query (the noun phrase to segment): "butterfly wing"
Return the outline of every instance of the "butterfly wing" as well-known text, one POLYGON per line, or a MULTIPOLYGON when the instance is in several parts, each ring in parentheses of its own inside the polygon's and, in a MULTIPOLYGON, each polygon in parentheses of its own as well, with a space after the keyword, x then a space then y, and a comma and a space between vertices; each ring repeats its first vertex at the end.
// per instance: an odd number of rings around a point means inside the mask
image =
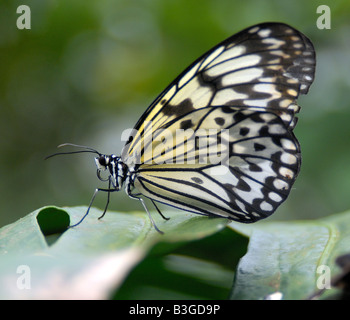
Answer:
POLYGON ((197 117, 201 118, 201 124, 192 130, 187 137, 181 137, 175 141, 170 140, 164 143, 163 148, 162 159, 157 158, 161 154, 157 152, 155 160, 163 164, 143 164, 138 169, 134 184, 139 193, 154 200, 176 207, 201 214, 221 216, 244 222, 252 222, 270 215, 287 197, 299 171, 300 165, 300 152, 298 142, 292 133, 278 116, 269 112, 259 112, 251 110, 241 110, 231 107, 219 107, 214 109, 196 110, 193 114, 183 117, 183 122, 188 118, 197 117), (196 137, 202 135, 207 143, 207 148, 196 148, 196 137), (219 148, 215 150, 215 143, 220 138, 219 148), (216 130, 220 133, 211 135, 209 130, 216 130), (224 123, 216 121, 218 118, 225 119, 224 123), (181 149, 177 157, 176 153, 177 148, 181 149), (220 156, 216 155, 219 149, 220 156))
POLYGON ((240 221, 251 222, 270 215, 287 197, 300 169, 300 151, 298 142, 292 131, 296 123, 295 113, 300 110, 295 101, 301 93, 306 94, 313 80, 315 69, 315 54, 311 42, 301 33, 285 24, 265 23, 248 28, 220 43, 197 60, 189 67, 155 100, 138 121, 123 151, 122 157, 125 164, 135 172, 133 196, 143 195, 157 201, 200 214, 223 216, 240 221), (219 154, 198 146, 198 135, 209 146, 220 145, 220 157, 214 157, 219 154), (211 135, 209 131, 215 129, 225 131, 211 135), (211 154, 213 161, 202 161, 203 157, 207 160, 211 154))
POLYGON ((123 151, 122 156, 126 164, 150 162, 150 154, 143 154, 146 149, 144 142, 151 140, 152 134, 156 129, 164 127, 168 123, 201 108, 212 108, 226 106, 272 112, 278 115, 292 130, 296 122, 294 114, 299 111, 299 107, 296 103, 299 94, 306 94, 314 78, 315 66, 315 53, 311 41, 301 33, 288 25, 279 23, 263 23, 246 29, 230 37, 213 48, 198 59, 181 74, 164 90, 145 112, 136 124, 134 132, 127 143, 123 151))

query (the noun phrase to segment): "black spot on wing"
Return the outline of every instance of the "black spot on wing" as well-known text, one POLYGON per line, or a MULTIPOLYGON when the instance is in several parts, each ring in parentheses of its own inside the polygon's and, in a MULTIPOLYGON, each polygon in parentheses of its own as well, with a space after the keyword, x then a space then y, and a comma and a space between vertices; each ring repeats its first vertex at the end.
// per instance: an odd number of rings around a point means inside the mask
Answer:
POLYGON ((254 148, 256 152, 262 151, 266 149, 266 146, 263 145, 259 143, 254 143, 254 148))
POLYGON ((247 127, 242 127, 240 130, 240 134, 241 136, 245 136, 249 133, 250 129, 247 127))
POLYGON ((222 126, 225 124, 225 119, 221 117, 217 117, 213 120, 215 121, 217 125, 222 126))
POLYGON ((197 177, 191 177, 191 180, 194 181, 194 182, 199 184, 203 184, 203 180, 197 177))
POLYGON ((185 114, 189 113, 195 109, 190 99, 186 99, 177 105, 174 105, 168 104, 163 107, 161 111, 165 116, 174 116, 178 117, 185 114))
POLYGON ((193 127, 193 125, 192 120, 188 119, 189 120, 183 120, 180 124, 180 128, 184 130, 188 129, 192 127, 193 127))

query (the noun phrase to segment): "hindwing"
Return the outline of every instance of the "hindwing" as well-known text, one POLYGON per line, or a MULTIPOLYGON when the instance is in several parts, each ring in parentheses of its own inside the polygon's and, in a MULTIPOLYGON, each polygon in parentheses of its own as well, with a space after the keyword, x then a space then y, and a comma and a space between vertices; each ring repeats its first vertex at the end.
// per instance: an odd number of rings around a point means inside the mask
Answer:
POLYGON ((162 164, 142 164, 138 169, 134 184, 137 190, 145 196, 157 201, 196 213, 226 217, 236 220, 247 222, 252 222, 272 214, 276 209, 287 197, 300 169, 300 151, 298 142, 292 133, 278 116, 269 112, 259 112, 251 110, 238 110, 229 106, 207 111, 203 116, 203 110, 194 111, 202 116, 201 124, 183 142, 179 142, 184 151, 177 159, 174 152, 180 145, 175 143, 173 148, 163 154, 162 164), (195 135, 203 129, 202 135, 208 134, 205 138, 208 143, 207 148, 196 148, 195 135), (226 118, 225 124, 220 123, 221 134, 211 137, 208 130, 216 126, 218 116, 226 118), (215 154, 215 150, 210 154, 211 146, 215 145, 213 139, 220 139, 219 150, 220 155, 215 154))

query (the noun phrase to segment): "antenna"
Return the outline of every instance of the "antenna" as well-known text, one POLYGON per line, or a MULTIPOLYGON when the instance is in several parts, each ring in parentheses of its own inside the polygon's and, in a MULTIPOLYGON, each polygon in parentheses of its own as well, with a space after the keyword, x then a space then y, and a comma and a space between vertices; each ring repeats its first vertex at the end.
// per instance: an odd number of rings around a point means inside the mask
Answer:
POLYGON ((71 146, 73 147, 82 148, 86 150, 75 151, 65 152, 61 152, 55 153, 46 157, 45 156, 45 160, 58 155, 74 154, 81 153, 94 153, 99 155, 100 157, 101 155, 101 153, 100 153, 96 150, 90 147, 86 146, 69 143, 65 143, 58 146, 56 147, 59 148, 67 146, 71 146))

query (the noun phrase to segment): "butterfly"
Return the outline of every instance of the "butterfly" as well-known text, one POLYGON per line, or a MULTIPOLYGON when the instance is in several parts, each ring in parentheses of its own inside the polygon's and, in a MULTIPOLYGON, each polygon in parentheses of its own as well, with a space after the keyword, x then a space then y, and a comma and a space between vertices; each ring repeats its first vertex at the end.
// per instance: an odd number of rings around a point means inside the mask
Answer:
POLYGON ((68 143, 60 146, 79 146, 82 150, 54 154, 89 152, 96 154, 97 178, 108 183, 108 187, 96 189, 86 213, 76 225, 86 217, 96 195, 100 190, 108 193, 107 203, 102 217, 106 213, 111 193, 123 188, 130 197, 141 202, 156 230, 162 233, 157 227, 143 199, 149 198, 161 216, 166 219, 157 206, 157 202, 201 215, 222 217, 241 222, 250 223, 270 216, 288 196, 300 170, 301 156, 299 143, 293 132, 297 119, 295 115, 300 109, 296 102, 299 95, 307 93, 314 79, 315 67, 315 52, 311 41, 299 31, 283 23, 263 23, 249 27, 218 44, 195 61, 166 88, 145 111, 132 130, 120 156, 102 154, 92 148, 68 143), (102 171, 107 171, 107 178, 102 177, 102 171))

